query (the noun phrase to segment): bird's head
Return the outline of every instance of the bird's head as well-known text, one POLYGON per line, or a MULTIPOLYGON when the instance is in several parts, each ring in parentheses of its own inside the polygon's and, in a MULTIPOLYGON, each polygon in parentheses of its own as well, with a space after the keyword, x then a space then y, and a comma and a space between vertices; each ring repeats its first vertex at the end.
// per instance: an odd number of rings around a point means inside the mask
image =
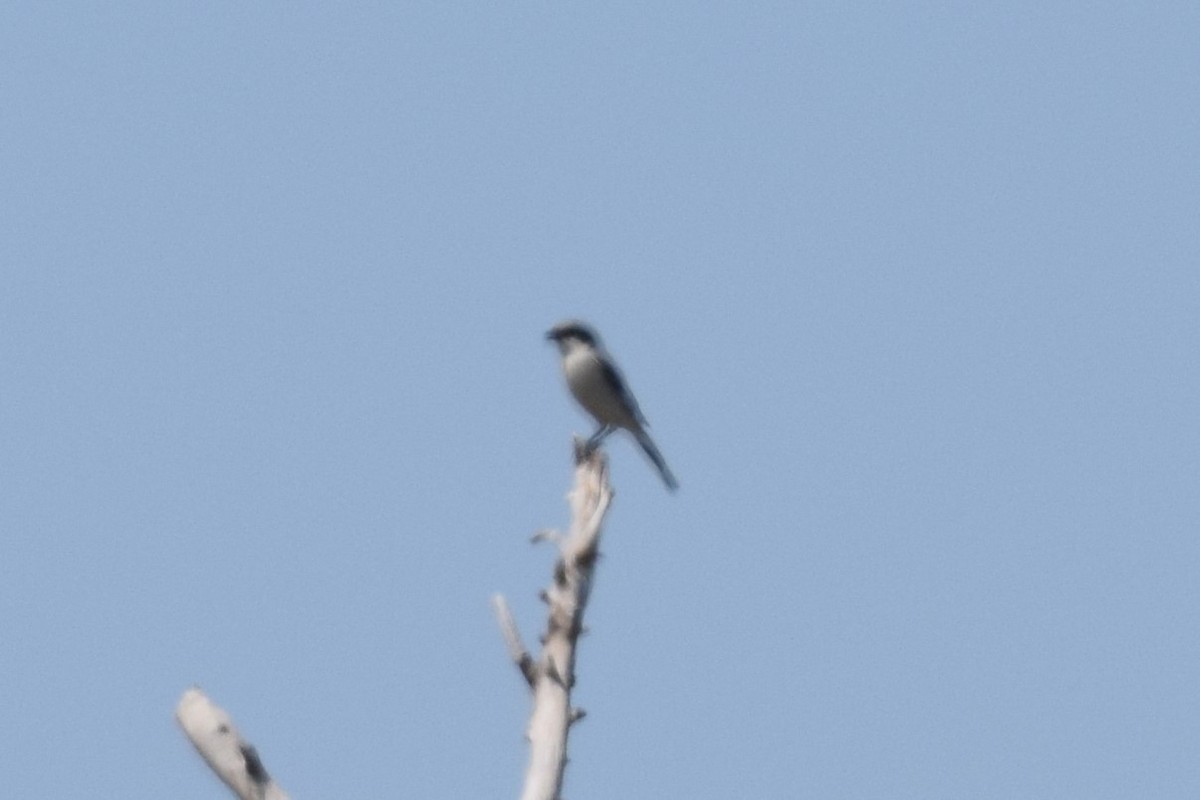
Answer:
POLYGON ((556 343, 563 354, 579 346, 593 348, 598 346, 598 338, 594 331, 586 324, 577 320, 567 320, 556 325, 546 333, 546 338, 556 343))

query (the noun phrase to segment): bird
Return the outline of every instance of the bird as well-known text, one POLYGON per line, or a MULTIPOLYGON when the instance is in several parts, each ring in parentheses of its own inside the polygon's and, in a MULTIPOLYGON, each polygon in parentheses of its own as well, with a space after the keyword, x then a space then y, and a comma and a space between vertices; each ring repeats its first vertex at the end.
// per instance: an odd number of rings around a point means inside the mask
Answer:
POLYGON ((675 491, 679 485, 661 453, 646 430, 648 424, 623 376, 591 327, 579 320, 567 320, 557 324, 546 333, 546 338, 556 343, 561 355, 561 365, 568 387, 575 399, 601 426, 586 442, 585 449, 591 451, 616 429, 622 428, 630 432, 658 471, 668 490, 675 491))

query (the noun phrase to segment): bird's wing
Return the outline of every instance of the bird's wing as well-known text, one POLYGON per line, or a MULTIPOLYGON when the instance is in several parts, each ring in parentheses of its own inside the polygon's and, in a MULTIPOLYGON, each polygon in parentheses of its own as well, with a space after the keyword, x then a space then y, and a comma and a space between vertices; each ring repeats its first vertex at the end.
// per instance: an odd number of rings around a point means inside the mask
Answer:
POLYGON ((627 383, 610 357, 603 357, 599 359, 605 381, 621 399, 633 418, 641 425, 649 428, 649 424, 642 413, 636 399, 628 388, 627 383))

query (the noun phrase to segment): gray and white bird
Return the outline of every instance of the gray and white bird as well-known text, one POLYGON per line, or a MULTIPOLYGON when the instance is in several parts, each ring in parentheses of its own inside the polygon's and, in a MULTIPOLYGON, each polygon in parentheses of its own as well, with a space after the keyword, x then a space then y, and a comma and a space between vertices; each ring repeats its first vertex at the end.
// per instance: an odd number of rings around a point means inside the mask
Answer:
POLYGON ((602 346, 596 333, 584 323, 574 320, 558 323, 546 334, 546 338, 556 343, 562 356, 562 369, 571 393, 581 406, 601 425, 586 443, 589 449, 596 447, 611 433, 619 427, 629 431, 658 470, 668 489, 674 492, 678 484, 658 449, 645 429, 648 424, 627 384, 611 357, 602 346))

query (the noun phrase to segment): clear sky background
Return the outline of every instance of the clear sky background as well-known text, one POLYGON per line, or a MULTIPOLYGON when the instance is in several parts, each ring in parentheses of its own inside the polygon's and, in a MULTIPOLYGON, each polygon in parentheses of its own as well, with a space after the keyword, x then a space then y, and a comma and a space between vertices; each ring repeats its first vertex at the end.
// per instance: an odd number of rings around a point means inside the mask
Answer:
POLYGON ((591 428, 566 395, 545 329, 567 315, 593 321, 622 365, 683 488, 670 496, 626 436, 610 443, 616 489, 575 697, 590 714, 573 734, 567 798, 1195 798, 1200 791, 1200 365, 1200 7, 1196 3, 360 4, 7 3, 0 13, 0 775, 6 798, 193 799, 224 796, 171 720, 180 693, 197 683, 231 713, 294 798, 515 798, 524 772, 527 694, 495 628, 488 597, 505 592, 529 641, 536 641, 553 552, 526 544, 535 529, 566 523, 571 435, 591 428))

